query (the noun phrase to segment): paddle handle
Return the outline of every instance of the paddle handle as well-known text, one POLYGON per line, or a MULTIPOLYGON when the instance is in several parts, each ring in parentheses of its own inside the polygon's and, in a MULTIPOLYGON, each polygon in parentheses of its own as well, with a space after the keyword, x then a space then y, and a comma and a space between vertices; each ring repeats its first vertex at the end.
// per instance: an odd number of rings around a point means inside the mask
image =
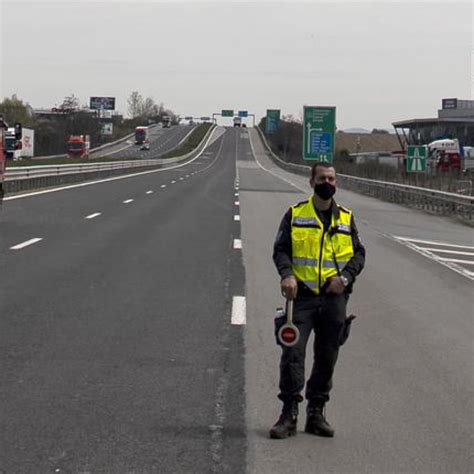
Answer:
POLYGON ((292 324, 293 322, 293 300, 288 299, 287 302, 287 312, 286 310, 287 316, 287 322, 288 324, 292 324))

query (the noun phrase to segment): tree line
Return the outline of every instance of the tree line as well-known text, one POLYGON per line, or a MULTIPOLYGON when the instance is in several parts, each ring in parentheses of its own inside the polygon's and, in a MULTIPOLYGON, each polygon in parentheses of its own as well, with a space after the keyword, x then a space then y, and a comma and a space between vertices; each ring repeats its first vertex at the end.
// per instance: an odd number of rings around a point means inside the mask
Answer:
POLYGON ((15 94, 0 101, 0 112, 10 127, 16 122, 22 123, 23 127, 35 129, 35 156, 62 154, 66 152, 66 146, 69 135, 88 134, 91 139, 91 147, 95 147, 105 143, 119 139, 133 132, 136 126, 160 122, 165 115, 170 116, 175 124, 179 119, 172 110, 165 108, 163 103, 156 104, 152 97, 143 98, 139 91, 133 91, 130 95, 127 102, 129 118, 125 118, 120 115, 114 115, 109 119, 102 119, 97 112, 92 112, 87 105, 81 105, 79 100, 73 93, 63 98, 59 106, 55 108, 57 113, 46 116, 35 115, 30 104, 21 99, 15 94), (106 136, 101 134, 104 121, 113 123, 113 134, 106 136))

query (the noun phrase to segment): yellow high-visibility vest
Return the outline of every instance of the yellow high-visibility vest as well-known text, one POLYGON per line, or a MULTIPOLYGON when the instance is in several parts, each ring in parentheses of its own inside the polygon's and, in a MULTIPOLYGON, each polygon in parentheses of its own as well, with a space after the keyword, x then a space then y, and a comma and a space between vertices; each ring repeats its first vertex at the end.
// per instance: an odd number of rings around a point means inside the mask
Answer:
POLYGON ((296 278, 310 288, 315 294, 319 294, 327 279, 333 276, 340 274, 354 253, 351 224, 352 212, 344 207, 336 205, 335 210, 332 214, 330 228, 325 232, 323 223, 318 216, 315 210, 312 197, 292 207, 291 237, 292 241, 292 271, 296 278))

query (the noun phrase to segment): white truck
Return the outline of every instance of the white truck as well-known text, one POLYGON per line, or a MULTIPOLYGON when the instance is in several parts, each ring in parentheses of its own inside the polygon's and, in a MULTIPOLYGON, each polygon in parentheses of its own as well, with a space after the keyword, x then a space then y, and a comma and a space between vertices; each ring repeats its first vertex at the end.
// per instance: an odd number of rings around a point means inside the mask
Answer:
POLYGON ((17 142, 15 138, 15 128, 8 128, 5 139, 6 147, 7 159, 19 160, 26 159, 31 159, 34 155, 34 129, 22 128, 22 135, 21 139, 17 142))

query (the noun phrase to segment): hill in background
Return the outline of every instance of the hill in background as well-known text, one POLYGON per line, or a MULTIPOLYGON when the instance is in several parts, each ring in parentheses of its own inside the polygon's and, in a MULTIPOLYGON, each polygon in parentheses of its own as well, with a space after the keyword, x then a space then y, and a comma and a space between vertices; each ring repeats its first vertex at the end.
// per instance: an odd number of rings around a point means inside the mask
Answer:
POLYGON ((365 152, 388 152, 397 151, 401 149, 399 141, 396 135, 387 133, 349 133, 342 131, 338 131, 336 134, 336 150, 346 150, 350 153, 365 152))

